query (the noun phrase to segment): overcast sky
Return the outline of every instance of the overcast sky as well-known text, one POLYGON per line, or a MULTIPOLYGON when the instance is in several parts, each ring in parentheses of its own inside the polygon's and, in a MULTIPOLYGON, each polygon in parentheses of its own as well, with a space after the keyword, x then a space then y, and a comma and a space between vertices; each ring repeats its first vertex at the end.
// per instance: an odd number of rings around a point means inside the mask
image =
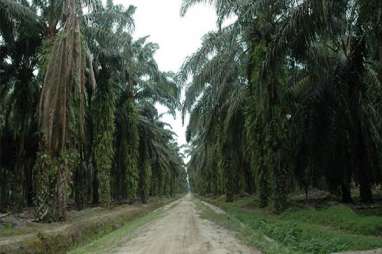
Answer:
MULTIPOLYGON (((180 17, 180 9, 182 0, 115 0, 115 2, 126 6, 133 5, 137 7, 136 13, 134 17, 136 27, 134 35, 136 39, 150 34, 150 41, 158 43, 160 47, 155 57, 161 70, 177 72, 182 64, 185 58, 198 49, 201 43, 201 37, 208 32, 215 29, 216 25, 216 16, 213 8, 207 5, 200 4, 190 9, 185 17, 180 17)), ((183 128, 180 112, 176 120, 171 116, 166 116, 162 119, 171 124, 178 137, 178 144, 185 144, 185 125, 183 128)))

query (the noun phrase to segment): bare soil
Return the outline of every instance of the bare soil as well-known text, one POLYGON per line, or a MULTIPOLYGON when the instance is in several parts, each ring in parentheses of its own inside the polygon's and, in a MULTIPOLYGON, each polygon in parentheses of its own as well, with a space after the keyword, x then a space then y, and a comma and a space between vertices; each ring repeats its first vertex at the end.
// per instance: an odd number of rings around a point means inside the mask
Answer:
MULTIPOLYGON (((193 201, 193 197, 189 194, 174 205, 165 210, 164 216, 147 224, 135 233, 135 237, 121 244, 118 248, 114 249, 113 253, 142 254, 259 254, 260 252, 243 245, 240 241, 236 239, 233 233, 207 220, 201 218, 197 207, 193 201)), ((219 209, 214 207, 214 211, 223 212, 219 209)), ((207 206, 211 209, 211 204, 207 206)))

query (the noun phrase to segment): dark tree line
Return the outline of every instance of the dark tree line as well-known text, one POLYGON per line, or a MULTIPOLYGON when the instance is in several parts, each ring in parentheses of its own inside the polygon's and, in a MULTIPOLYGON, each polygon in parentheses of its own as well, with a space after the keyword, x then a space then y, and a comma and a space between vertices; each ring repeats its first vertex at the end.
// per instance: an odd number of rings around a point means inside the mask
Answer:
MULTIPOLYGON (((188 139, 191 145, 191 161, 187 164, 193 189, 200 193, 227 194, 227 201, 232 201, 235 193, 257 193, 263 206, 271 204, 275 211, 282 211, 287 205, 288 193, 299 188, 307 191, 312 187, 326 190, 338 196, 345 202, 352 202, 351 189, 358 187, 360 202, 372 202, 374 189, 382 184, 382 86, 382 2, 378 0, 343 0, 333 1, 309 0, 297 1, 293 0, 245 1, 216 0, 210 2, 216 6, 218 31, 206 34, 200 49, 186 60, 178 77, 186 87, 186 99, 184 103, 184 112, 190 112, 191 118, 188 128, 188 139)), ((183 13, 201 0, 183 0, 183 13)))

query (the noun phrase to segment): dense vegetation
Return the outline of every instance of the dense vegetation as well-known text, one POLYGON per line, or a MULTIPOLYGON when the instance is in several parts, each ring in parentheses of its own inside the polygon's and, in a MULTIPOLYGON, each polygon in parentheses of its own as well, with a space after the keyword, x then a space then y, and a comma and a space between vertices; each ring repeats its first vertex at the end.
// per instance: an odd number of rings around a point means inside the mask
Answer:
POLYGON ((307 196, 311 187, 327 191, 337 196, 344 202, 353 202, 352 190, 358 188, 359 200, 366 203, 373 202, 373 193, 382 184, 382 46, 382 0, 338 0, 334 1, 314 0, 264 0, 242 1, 218 0, 213 1, 183 0, 183 14, 196 3, 207 2, 216 6, 218 31, 206 34, 200 49, 186 60, 179 75, 180 80, 187 89, 183 110, 190 113, 187 137, 191 147, 191 158, 188 169, 193 190, 201 194, 226 194, 226 201, 233 201, 234 194, 257 193, 262 208, 271 205, 273 212, 284 211, 288 204, 288 194, 297 190, 304 190, 307 196))
POLYGON ((174 74, 161 72, 152 56, 159 47, 143 38, 132 39, 134 7, 125 8, 114 4, 112 0, 104 2, 100 0, 61 0, 57 1, 37 0, 0 0, 0 211, 19 211, 28 206, 34 206, 36 219, 42 221, 64 220, 68 204, 81 209, 93 204, 100 204, 108 208, 114 202, 127 200, 132 203, 139 197, 144 203, 152 195, 172 195, 186 188, 186 176, 180 151, 174 139, 174 135, 161 120, 155 104, 159 103, 167 107, 173 115, 179 105, 180 89, 174 79, 174 74))

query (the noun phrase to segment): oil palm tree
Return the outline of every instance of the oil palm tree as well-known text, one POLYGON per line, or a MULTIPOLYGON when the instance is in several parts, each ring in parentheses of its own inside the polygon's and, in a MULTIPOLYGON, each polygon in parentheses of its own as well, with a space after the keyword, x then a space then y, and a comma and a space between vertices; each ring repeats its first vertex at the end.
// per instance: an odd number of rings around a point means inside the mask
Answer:
MULTIPOLYGON (((225 98, 219 104, 220 110, 226 101, 235 109, 243 108, 244 124, 238 129, 245 130, 247 151, 251 158, 252 171, 256 173, 257 186, 262 205, 267 206, 270 192, 274 210, 278 212, 286 208, 287 194, 296 179, 307 191, 308 185, 322 186, 321 179, 325 179, 331 191, 342 194, 343 201, 351 201, 350 188, 352 183, 359 184, 361 201, 368 202, 372 200, 371 188, 380 176, 380 156, 378 150, 380 142, 380 110, 374 95, 380 93, 380 72, 377 66, 380 60, 380 48, 374 44, 380 33, 380 12, 371 10, 381 10, 381 4, 376 1, 337 1, 333 2, 319 1, 222 1, 209 1, 215 5, 218 18, 217 22, 220 30, 224 31, 223 24, 227 17, 234 16, 231 35, 243 45, 242 70, 239 76, 244 82, 244 88, 238 93, 231 87, 230 91, 243 101, 244 105, 225 98)), ((208 51, 200 51, 199 57, 195 54, 193 58, 199 65, 192 70, 186 66, 185 71, 193 74, 193 83, 199 83, 189 89, 185 104, 191 112, 191 125, 207 126, 197 115, 206 116, 214 110, 206 104, 200 106, 205 94, 212 92, 217 85, 213 81, 199 82, 203 67, 221 52, 208 55, 208 51)), ((182 10, 183 14, 193 5, 203 1, 193 0, 184 0, 182 10)), ((199 144, 194 146, 197 151, 205 151, 208 141, 197 138, 199 144)), ((209 179, 210 173, 200 173, 198 182, 209 179)), ((209 70, 208 74, 216 78, 221 77, 221 73, 209 70)), ((238 49, 232 44, 226 46, 226 51, 238 49)), ((226 116, 214 121, 222 125, 226 116)), ((208 164, 198 163, 197 167, 205 169, 208 164)), ((214 139, 211 143, 216 145, 219 141, 214 139)), ((225 71, 230 69, 225 66, 220 68, 225 71)), ((202 156, 201 152, 197 152, 194 156, 202 156)), ((211 132, 206 135, 211 140, 211 132)), ((190 66, 192 61, 185 61, 190 66)))

